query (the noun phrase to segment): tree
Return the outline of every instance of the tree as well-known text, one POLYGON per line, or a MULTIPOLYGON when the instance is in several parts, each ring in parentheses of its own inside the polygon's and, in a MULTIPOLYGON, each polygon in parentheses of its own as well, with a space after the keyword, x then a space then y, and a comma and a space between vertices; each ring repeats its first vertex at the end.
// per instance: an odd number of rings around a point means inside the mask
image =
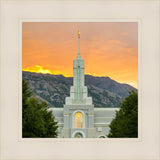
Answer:
POLYGON ((57 127, 57 122, 55 122, 55 118, 52 114, 52 111, 48 111, 49 107, 46 102, 44 102, 40 103, 37 99, 34 98, 34 94, 32 92, 29 88, 28 84, 24 79, 22 85, 23 85, 22 90, 22 104, 23 102, 22 108, 22 130, 23 130, 22 134, 23 138, 35 138, 33 137, 42 138, 53 138, 57 137, 57 131, 58 125, 57 127))
POLYGON ((117 138, 134 138, 138 137, 138 96, 136 92, 132 91, 128 93, 130 94, 129 95, 120 105, 120 110, 116 112, 116 117, 114 118, 109 126, 110 127, 110 131, 108 135, 108 137, 117 138))

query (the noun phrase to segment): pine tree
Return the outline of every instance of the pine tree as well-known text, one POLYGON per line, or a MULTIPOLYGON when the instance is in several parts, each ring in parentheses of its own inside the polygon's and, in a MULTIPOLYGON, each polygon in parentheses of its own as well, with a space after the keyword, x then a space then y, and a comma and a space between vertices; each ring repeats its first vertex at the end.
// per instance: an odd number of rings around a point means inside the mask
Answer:
POLYGON ((108 135, 108 137, 117 138, 137 138, 138 136, 138 96, 136 92, 132 91, 133 92, 129 92, 129 96, 120 104, 120 110, 116 112, 116 116, 112 121, 109 127, 110 127, 110 131, 108 135))
POLYGON ((23 124, 22 128, 23 132, 22 131, 23 138, 35 138, 33 137, 42 138, 56 138, 57 136, 57 131, 58 125, 57 127, 57 122, 55 122, 55 117, 52 115, 52 111, 48 111, 49 107, 46 102, 44 102, 40 103, 37 99, 34 98, 34 94, 32 92, 29 88, 28 83, 24 80, 23 79, 22 99, 22 104, 23 102, 22 109, 22 122, 23 120, 22 126, 23 124))

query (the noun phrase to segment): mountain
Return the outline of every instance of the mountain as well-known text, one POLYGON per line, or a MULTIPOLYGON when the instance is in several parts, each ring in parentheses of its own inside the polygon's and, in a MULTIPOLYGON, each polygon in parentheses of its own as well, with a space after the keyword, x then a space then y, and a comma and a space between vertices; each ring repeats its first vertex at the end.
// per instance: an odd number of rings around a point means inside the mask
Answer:
MULTIPOLYGON (((65 77, 62 75, 57 75, 45 74, 29 72, 23 71, 22 73, 23 79, 24 79, 28 82, 29 86, 33 91, 35 95, 35 97, 41 101, 46 101, 50 107, 62 107, 65 102, 65 97, 70 95, 70 87, 73 83, 73 77, 65 77)), ((97 107, 118 107, 119 105, 126 96, 128 96, 128 91, 132 90, 137 91, 135 88, 127 84, 122 84, 117 82, 113 80, 108 77, 96 77, 89 75, 85 75, 85 84, 88 88, 88 95, 92 97, 94 106, 97 107)))
POLYGON ((113 80, 108 77, 96 77, 88 75, 87 76, 86 74, 85 79, 86 84, 90 84, 89 83, 93 85, 94 86, 98 87, 98 88, 106 90, 116 94, 122 97, 125 97, 129 95, 128 92, 129 91, 134 90, 134 91, 138 90, 136 89, 131 86, 127 84, 125 84, 119 83, 113 80))

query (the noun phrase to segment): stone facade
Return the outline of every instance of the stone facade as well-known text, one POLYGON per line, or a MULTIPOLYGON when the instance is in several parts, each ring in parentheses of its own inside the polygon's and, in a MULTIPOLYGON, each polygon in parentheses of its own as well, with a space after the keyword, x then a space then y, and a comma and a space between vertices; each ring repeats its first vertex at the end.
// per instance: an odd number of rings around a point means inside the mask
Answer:
POLYGON ((49 109, 52 110, 56 120, 57 120, 59 128, 58 129, 59 134, 58 137, 63 138, 105 138, 106 136, 109 132, 109 128, 108 126, 112 120, 115 116, 115 111, 119 109, 117 108, 94 108, 94 106, 92 102, 92 97, 88 97, 88 93, 87 86, 85 86, 84 77, 84 60, 81 58, 80 53, 80 30, 78 33, 78 55, 76 59, 74 60, 73 69, 73 86, 71 86, 70 91, 70 97, 66 97, 64 107, 62 108, 53 108, 49 109))
POLYGON ((94 108, 92 114, 88 114, 92 112, 88 112, 89 108, 87 106, 85 107, 87 108, 76 105, 77 106, 69 107, 66 112, 64 112, 64 108, 53 108, 49 109, 52 110, 59 127, 58 130, 59 134, 58 137, 61 138, 71 138, 75 137, 77 133, 81 133, 84 138, 97 138, 106 137, 106 136, 109 132, 109 125, 112 120, 115 116, 115 113, 118 108, 94 108), (76 112, 81 112, 83 115, 83 128, 75 128, 75 113, 78 113, 76 112))

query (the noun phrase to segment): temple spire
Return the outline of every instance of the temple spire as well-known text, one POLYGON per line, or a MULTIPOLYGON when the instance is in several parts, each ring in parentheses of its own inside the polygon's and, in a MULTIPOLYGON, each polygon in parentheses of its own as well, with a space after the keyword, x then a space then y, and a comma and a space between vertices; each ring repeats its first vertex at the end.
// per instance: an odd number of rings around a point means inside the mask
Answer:
POLYGON ((78 30, 78 54, 77 59, 81 59, 80 52, 80 30, 78 30))

